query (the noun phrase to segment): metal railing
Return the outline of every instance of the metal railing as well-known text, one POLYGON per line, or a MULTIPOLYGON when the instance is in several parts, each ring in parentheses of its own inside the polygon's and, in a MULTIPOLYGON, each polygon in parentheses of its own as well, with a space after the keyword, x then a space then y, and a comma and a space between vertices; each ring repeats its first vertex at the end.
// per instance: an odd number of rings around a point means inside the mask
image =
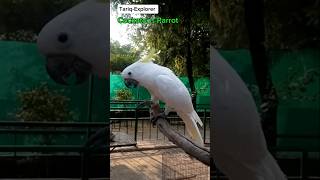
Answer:
MULTIPOLYGON (((95 130, 109 126, 109 123, 97 122, 39 122, 5 121, 0 121, 0 136, 5 135, 10 135, 10 142, 4 145, 0 145, 0 153, 12 153, 9 155, 15 157, 18 155, 22 156, 21 153, 28 156, 57 155, 72 153, 79 155, 82 159, 81 163, 82 163, 81 167, 82 179, 87 179, 87 165, 86 161, 88 153, 94 156, 109 156, 105 150, 110 146, 102 147, 101 152, 88 152, 84 145, 88 138, 95 130), (61 139, 61 142, 50 145, 39 144, 31 145, 24 142, 22 144, 18 142, 23 136, 30 136, 43 135, 65 135, 69 138, 71 138, 67 136, 74 135, 77 137, 84 137, 73 145, 67 144, 63 145, 63 141, 67 139, 61 139)), ((118 130, 127 132, 127 134, 132 135, 136 141, 150 139, 150 140, 157 139, 161 139, 166 140, 165 136, 162 135, 158 128, 152 126, 149 117, 149 108, 137 108, 138 104, 145 101, 119 101, 111 103, 110 109, 111 113, 119 112, 119 117, 113 117, 109 120, 114 122, 111 126, 119 126, 118 130), (117 103, 121 104, 117 107, 111 105, 117 103), (124 113, 128 113, 128 116, 123 116, 124 113)), ((206 137, 210 137, 208 128, 210 123, 209 108, 201 108, 199 112, 204 124, 203 135, 205 142, 209 144, 210 140, 206 137)), ((172 126, 182 133, 185 133, 184 123, 177 116, 170 116, 168 119, 172 126)))
POLYGON ((27 122, 5 121, 0 121, 0 135, 7 134, 13 135, 13 141, 8 145, 0 145, 0 152, 13 153, 13 157, 17 157, 17 153, 23 153, 27 156, 57 155, 56 153, 61 153, 58 155, 69 153, 75 153, 81 157, 81 178, 84 180, 88 179, 88 166, 87 161, 88 157, 99 156, 105 157, 109 157, 107 151, 108 145, 97 148, 93 153, 91 150, 84 146, 85 143, 90 134, 96 129, 105 127, 110 125, 108 123, 92 122, 27 122), (65 134, 67 135, 76 134, 85 138, 84 140, 80 142, 76 145, 43 145, 39 144, 35 145, 31 145, 17 144, 17 135, 29 135, 34 135, 65 134))
MULTIPOLYGON (((157 127, 153 127, 150 119, 149 108, 143 107, 139 107, 139 104, 145 102, 141 100, 137 100, 133 101, 110 101, 111 121, 111 126, 113 131, 124 132, 133 137, 135 141, 144 140, 157 140, 161 139, 163 140, 167 140, 165 136, 161 133, 157 127)), ((201 128, 201 132, 203 136, 204 141, 205 145, 210 143, 210 108, 208 105, 204 105, 198 104, 198 113, 203 122, 203 128, 201 128)), ((176 115, 166 117, 174 129, 180 133, 185 134, 185 127, 183 121, 176 115)))
MULTIPOLYGON (((291 146, 293 147, 276 146, 278 147, 273 147, 269 148, 269 149, 277 160, 281 159, 286 160, 285 158, 281 158, 276 154, 281 152, 290 153, 294 152, 300 154, 299 157, 299 170, 298 174, 300 175, 295 175, 294 176, 292 172, 285 172, 289 180, 293 179, 302 180, 316 179, 320 180, 320 172, 316 175, 311 177, 307 170, 308 164, 308 159, 311 159, 309 155, 309 153, 315 152, 320 154, 320 149, 318 148, 311 148, 297 147, 291 146)), ((278 133, 277 138, 286 139, 313 139, 318 140, 320 139, 320 135, 309 135, 287 134, 279 134, 278 133)), ((213 179, 218 180, 227 179, 227 177, 222 174, 216 167, 213 167, 211 172, 212 176, 213 179)), ((316 159, 320 162, 320 158, 316 159)), ((281 163, 280 166, 281 168, 281 163)))

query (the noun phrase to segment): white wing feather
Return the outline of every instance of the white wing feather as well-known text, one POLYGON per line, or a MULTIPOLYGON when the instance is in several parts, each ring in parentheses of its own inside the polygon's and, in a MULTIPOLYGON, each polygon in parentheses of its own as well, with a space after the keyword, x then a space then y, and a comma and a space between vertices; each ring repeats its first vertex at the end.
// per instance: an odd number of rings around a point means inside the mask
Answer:
POLYGON ((187 131, 193 140, 200 145, 203 145, 203 140, 197 124, 198 122, 201 126, 203 125, 201 120, 194 109, 192 103, 191 98, 188 91, 181 81, 177 77, 170 75, 160 75, 155 78, 154 83, 154 87, 153 92, 155 93, 154 96, 166 103, 167 106, 174 108, 177 113, 184 122, 186 126, 187 131))

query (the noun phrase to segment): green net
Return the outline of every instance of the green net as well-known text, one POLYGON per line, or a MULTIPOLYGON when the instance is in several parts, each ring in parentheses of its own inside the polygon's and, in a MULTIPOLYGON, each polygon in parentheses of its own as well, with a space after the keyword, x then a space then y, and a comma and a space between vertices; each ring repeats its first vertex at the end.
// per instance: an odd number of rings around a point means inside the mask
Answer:
MULTIPOLYGON (((273 81, 278 92, 279 96, 278 125, 278 133, 287 134, 314 135, 320 135, 320 125, 319 116, 320 102, 319 97, 320 87, 319 72, 320 54, 319 50, 307 49, 296 51, 274 51, 268 54, 272 61, 271 67, 273 81)), ((52 89, 64 89, 64 95, 70 98, 70 108, 74 113, 72 121, 88 121, 88 82, 81 85, 72 87, 60 86, 53 82, 48 76, 45 70, 45 62, 42 56, 40 56, 35 44, 28 43, 0 41, 0 58, 1 62, 0 81, 1 86, 0 93, 0 117, 2 121, 16 120, 15 114, 19 106, 16 94, 17 90, 23 90, 37 86, 42 82, 47 82, 52 89)), ((220 50, 220 52, 236 70, 240 75, 248 86, 258 104, 259 104, 259 97, 257 85, 256 85, 249 52, 243 48, 238 50, 220 50)), ((92 112, 92 121, 106 121, 106 114, 109 110, 103 105, 110 101, 107 91, 103 91, 105 88, 105 81, 94 77, 92 112)), ((195 84, 198 95, 197 100, 197 104, 210 104, 210 82, 208 78, 195 78, 195 84)), ((308 148, 320 148, 320 142, 316 139, 303 139, 279 139, 279 145, 284 146, 300 146, 308 148)), ((122 78, 116 74, 110 74, 110 95, 111 99, 115 99, 118 91, 125 88, 122 78)), ((134 99, 150 99, 150 94, 142 87, 130 90, 134 99)), ((6 144, 12 141, 12 136, 8 134, 2 134, 0 138, 0 144, 6 144)), ((180 78, 189 89, 189 86, 187 77, 180 78)), ((80 142, 79 137, 75 135, 75 137, 70 139, 69 143, 76 142, 71 140, 76 138, 80 142)))
MULTIPOLYGON (((273 51, 269 53, 269 57, 272 61, 271 65, 271 73, 273 82, 277 90, 279 100, 277 124, 277 130, 278 134, 291 135, 298 135, 315 136, 312 138, 279 138, 278 143, 279 146, 290 147, 302 147, 306 149, 311 149, 315 150, 320 148, 320 142, 316 136, 320 137, 320 116, 319 118, 320 100, 319 94, 320 90, 320 53, 318 50, 308 49, 295 51, 273 51)), ((248 50, 241 49, 239 50, 220 50, 220 52, 225 59, 231 64, 240 75, 247 85, 258 105, 260 101, 258 88, 254 78, 254 74, 251 62, 250 54, 248 50)))
MULTIPOLYGON (((135 100, 148 100, 150 99, 150 95, 148 91, 145 88, 141 87, 129 89, 125 86, 122 78, 121 75, 115 74, 111 74, 110 77, 110 96, 112 100, 118 99, 117 98, 117 91, 121 90, 125 90, 130 91, 132 95, 130 99, 135 100)), ((197 104, 209 104, 208 98, 210 95, 210 82, 209 78, 204 77, 202 78, 195 78, 195 85, 197 92, 197 96, 198 96, 197 100, 197 104)), ((190 92, 190 86, 187 77, 180 77, 181 81, 186 85, 190 92)))
MULTIPOLYGON (((74 113, 74 120, 79 121, 86 121, 87 114, 88 86, 88 82, 75 86, 66 86, 58 85, 49 78, 45 69, 45 60, 39 53, 35 44, 30 43, 12 42, 0 42, 0 58, 1 62, 0 81, 1 86, 0 93, 0 105, 2 109, 0 112, 0 116, 1 120, 9 120, 14 119, 14 114, 19 106, 17 99, 17 92, 26 90, 38 86, 42 83, 47 83, 52 90, 56 89, 63 90, 63 94, 71 99, 70 104, 70 108, 74 113)), ((108 98, 108 94, 102 91, 105 87, 105 81, 98 78, 94 78, 92 115, 93 121, 105 121, 100 116, 105 114, 106 110, 99 104, 104 102, 100 97, 108 98)))

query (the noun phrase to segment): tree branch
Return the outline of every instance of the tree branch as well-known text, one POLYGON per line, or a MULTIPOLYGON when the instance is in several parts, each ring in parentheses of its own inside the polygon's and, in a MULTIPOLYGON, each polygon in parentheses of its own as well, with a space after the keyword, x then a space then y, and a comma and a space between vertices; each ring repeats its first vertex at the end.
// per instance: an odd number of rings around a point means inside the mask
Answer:
POLYGON ((207 148, 199 146, 184 136, 173 130, 167 120, 160 116, 159 117, 160 111, 160 106, 158 105, 153 105, 151 109, 156 118, 155 124, 157 125, 159 129, 168 139, 179 147, 185 152, 196 159, 205 164, 210 167, 210 152, 207 148))

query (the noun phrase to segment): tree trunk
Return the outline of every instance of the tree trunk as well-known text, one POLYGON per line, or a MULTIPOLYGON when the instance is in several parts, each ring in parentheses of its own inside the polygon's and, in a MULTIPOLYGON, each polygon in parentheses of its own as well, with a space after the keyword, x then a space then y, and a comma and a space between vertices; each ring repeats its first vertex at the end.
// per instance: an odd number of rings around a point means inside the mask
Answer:
POLYGON ((196 98, 197 94, 195 88, 193 75, 192 60, 192 54, 191 45, 192 41, 191 36, 192 31, 191 22, 192 3, 192 0, 187 0, 186 3, 186 8, 185 23, 186 31, 187 29, 186 36, 187 44, 186 65, 187 73, 189 84, 190 85, 192 102, 193 104, 195 110, 196 108, 196 98))
POLYGON ((271 77, 268 66, 269 64, 268 58, 266 54, 266 50, 264 45, 265 39, 264 15, 263 6, 264 0, 245 0, 244 4, 245 10, 245 20, 248 32, 249 39, 250 45, 250 51, 254 70, 257 83, 259 88, 260 96, 262 101, 262 105, 266 106, 263 111, 261 116, 262 120, 262 125, 268 146, 273 148, 276 144, 276 132, 277 106, 278 102, 277 99, 277 95, 272 83, 271 77))

